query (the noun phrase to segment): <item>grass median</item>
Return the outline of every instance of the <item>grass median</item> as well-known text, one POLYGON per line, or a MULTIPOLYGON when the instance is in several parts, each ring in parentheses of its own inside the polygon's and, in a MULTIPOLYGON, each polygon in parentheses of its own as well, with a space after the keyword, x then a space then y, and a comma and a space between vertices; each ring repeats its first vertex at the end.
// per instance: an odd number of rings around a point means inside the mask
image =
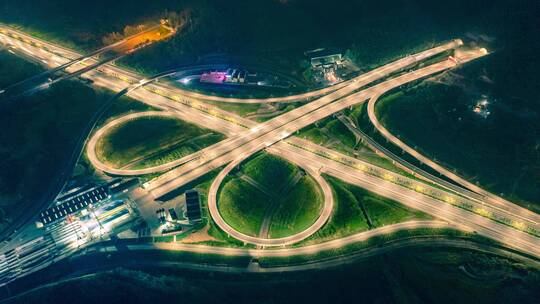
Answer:
POLYGON ((322 204, 321 192, 316 183, 300 169, 282 159, 265 153, 261 153, 248 160, 239 171, 235 172, 235 177, 226 179, 219 194, 218 208, 225 221, 235 229, 243 233, 253 236, 262 236, 270 238, 279 238, 298 233, 309 227, 318 218, 322 204))
POLYGON ((195 152, 224 138, 222 135, 186 122, 174 118, 154 117, 146 117, 129 121, 116 127, 98 141, 96 151, 99 159, 107 164, 116 168, 141 168, 154 166, 172 161, 195 152))
POLYGON ((324 176, 332 187, 334 196, 334 210, 328 222, 315 234, 296 246, 303 246, 348 236, 353 234, 388 225, 413 220, 423 220, 432 219, 428 215, 404 206, 397 202, 380 196, 366 190, 344 182, 338 179, 328 176, 324 176))

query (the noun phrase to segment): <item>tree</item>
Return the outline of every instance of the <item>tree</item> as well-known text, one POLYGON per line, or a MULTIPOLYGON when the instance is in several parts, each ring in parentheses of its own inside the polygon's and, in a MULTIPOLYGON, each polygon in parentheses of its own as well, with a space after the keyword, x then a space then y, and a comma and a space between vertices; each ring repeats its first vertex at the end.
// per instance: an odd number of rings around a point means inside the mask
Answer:
POLYGON ((117 32, 112 32, 103 37, 102 40, 103 45, 110 45, 123 39, 123 35, 117 32))
POLYGON ((165 18, 168 22, 170 26, 176 29, 181 28, 187 25, 191 20, 191 10, 184 10, 179 13, 172 11, 174 12, 166 12, 165 14, 165 18))

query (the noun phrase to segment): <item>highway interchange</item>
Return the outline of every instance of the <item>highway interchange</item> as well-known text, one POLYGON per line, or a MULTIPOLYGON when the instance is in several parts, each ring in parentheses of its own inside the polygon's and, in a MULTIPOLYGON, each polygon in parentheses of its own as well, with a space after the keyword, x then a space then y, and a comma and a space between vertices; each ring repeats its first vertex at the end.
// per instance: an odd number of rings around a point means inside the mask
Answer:
MULTIPOLYGON (((52 68, 65 65, 71 74, 83 70, 81 77, 91 79, 95 84, 129 96, 164 111, 130 114, 111 121, 93 132, 86 143, 85 151, 90 161, 97 169, 113 175, 130 176, 160 172, 167 172, 145 185, 142 196, 136 197, 140 202, 156 199, 215 169, 224 167, 210 187, 208 202, 210 214, 220 228, 236 239, 262 247, 283 246, 299 242, 319 230, 330 217, 333 207, 333 194, 321 174, 326 174, 395 200, 409 207, 420 210, 450 223, 469 229, 533 256, 540 257, 540 249, 538 245, 539 215, 492 194, 458 176, 415 151, 385 129, 375 117, 374 105, 381 95, 404 84, 445 71, 488 54, 482 49, 465 52, 456 52, 454 56, 419 68, 415 65, 435 56, 460 47, 463 43, 458 40, 406 57, 349 80, 327 88, 292 96, 264 99, 250 99, 228 98, 206 95, 167 85, 152 83, 158 77, 146 78, 124 70, 108 62, 89 70, 83 69, 97 59, 79 60, 85 56, 39 40, 20 32, 13 33, 12 28, 0 27, 0 43, 16 52, 46 64, 52 68), (318 218, 309 228, 295 235, 280 239, 266 239, 249 236, 235 230, 222 219, 217 208, 217 195, 221 182, 231 169, 253 154, 262 150, 277 155, 303 168, 317 181, 324 195, 324 205, 318 218), (181 159, 154 167, 135 170, 111 168, 99 160, 95 152, 96 142, 113 128, 127 121, 147 116, 161 116, 174 117, 213 129, 226 135, 227 139, 181 159), (324 118, 367 101, 369 118, 378 131, 391 142, 422 162, 462 186, 449 189, 435 179, 429 183, 395 173, 293 136, 295 132, 324 118), (282 115, 259 124, 204 102, 265 103, 307 101, 311 101, 282 115)), ((321 243, 307 248, 303 247, 283 249, 257 249, 256 256, 305 254, 305 250, 312 252, 325 249, 328 243, 321 243)), ((197 249, 204 252, 226 254, 230 248, 197 249)), ((356 239, 350 236, 350 240, 340 239, 331 243, 343 245, 356 239)), ((394 228, 389 227, 373 233, 387 233, 394 228)), ((189 250, 189 245, 182 246, 181 250, 189 250)))

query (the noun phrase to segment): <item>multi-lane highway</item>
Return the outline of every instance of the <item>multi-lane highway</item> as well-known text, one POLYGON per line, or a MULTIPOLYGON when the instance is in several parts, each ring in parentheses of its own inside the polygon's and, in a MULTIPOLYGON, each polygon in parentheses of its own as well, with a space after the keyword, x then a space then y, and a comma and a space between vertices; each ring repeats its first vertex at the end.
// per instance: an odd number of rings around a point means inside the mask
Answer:
MULTIPOLYGON (((359 169, 347 164, 337 162, 328 158, 320 156, 316 158, 310 153, 298 147, 295 163, 302 163, 306 166, 316 167, 319 172, 333 176, 346 182, 369 190, 382 196, 390 198, 407 206, 421 211, 452 223, 460 224, 470 228, 480 234, 504 243, 520 250, 540 257, 539 238, 504 224, 485 217, 480 214, 472 212, 452 203, 446 203, 436 197, 437 190, 424 184, 422 191, 417 191, 416 187, 403 187, 400 183, 396 183, 396 179, 405 180, 397 174, 385 173, 386 180, 365 172, 367 171, 359 169)), ((278 145, 274 145, 268 149, 282 154, 280 155, 290 154, 289 151, 279 151, 278 145)), ((459 201, 464 199, 457 196, 452 196, 445 194, 451 200, 459 201)), ((490 210, 494 213, 500 212, 495 209, 490 210)), ((481 204, 477 204, 476 208, 480 208, 481 204)), ((511 216, 505 212, 503 216, 511 216)))
POLYGON ((453 62, 449 60, 445 61, 407 73, 348 96, 346 96, 350 91, 338 96, 339 90, 326 96, 266 122, 235 137, 209 147, 201 151, 203 156, 173 170, 175 174, 169 174, 150 183, 149 188, 155 197, 159 197, 198 177, 235 159, 241 154, 252 154, 288 137, 295 132, 322 119, 346 108, 364 101, 374 94, 388 90, 408 82, 413 81, 455 66, 453 62))
MULTIPOLYGON (((38 91, 46 89, 58 82, 79 76, 87 72, 95 69, 105 64, 113 62, 134 51, 134 49, 147 44, 138 42, 154 32, 159 31, 162 25, 157 25, 148 29, 130 36, 85 55, 81 55, 73 59, 67 58, 63 56, 55 56, 51 62, 53 66, 58 65, 53 68, 13 84, 3 89, 1 96, 3 99, 12 100, 24 95, 30 95, 38 91)), ((19 31, 2 24, 0 24, 0 31, 2 35, 19 41, 19 43, 10 43, 9 46, 13 48, 27 48, 21 44, 19 39, 25 39, 26 35, 19 31)), ((30 39, 22 40, 33 45, 31 46, 45 47, 46 43, 38 42, 30 39)), ((159 36, 161 40, 175 33, 172 29, 168 35, 159 36)), ((11 41, 15 40, 6 40, 6 42, 11 41)), ((42 61, 44 64, 48 61, 42 61)))
MULTIPOLYGON (((99 132, 92 137, 87 148, 87 152, 89 159, 95 166, 104 171, 112 174, 121 175, 137 175, 164 171, 175 167, 185 162, 185 159, 200 159, 208 155, 221 154, 225 151, 235 146, 250 142, 250 140, 259 136, 282 125, 286 122, 299 118, 303 115, 343 97, 360 88, 370 83, 422 60, 461 45, 462 41, 456 40, 438 47, 405 58, 384 66, 360 76, 351 81, 349 86, 336 90, 329 94, 306 105, 282 115, 263 124, 254 126, 250 131, 237 136, 234 138, 230 137, 226 140, 222 142, 202 150, 195 155, 187 157, 182 160, 178 160, 152 168, 146 168, 142 170, 117 169, 109 167, 98 159, 95 154, 95 144, 105 132, 99 132)), ((227 133, 231 129, 223 126, 232 124, 225 122, 215 122, 208 127, 213 127, 223 133, 227 133)), ((255 125, 251 122, 244 122, 247 120, 236 117, 234 118, 242 124, 255 125)), ((103 128, 107 130, 117 125, 116 123, 112 122, 103 128)), ((164 183, 166 179, 162 178, 152 184, 164 183)), ((119 122, 125 121, 125 118, 120 118, 119 122)), ((198 125, 205 125, 199 121, 198 125)), ((239 132, 243 128, 236 128, 239 132)), ((172 172, 166 176, 173 176, 172 172)))
MULTIPOLYGON (((368 104, 368 115, 371 122, 381 135, 389 141, 422 163, 432 168, 437 172, 464 187, 481 195, 483 200, 492 205, 512 213, 523 220, 535 226, 537 226, 540 222, 540 215, 525 208, 516 205, 494 194, 463 178, 420 153, 406 144, 401 140, 389 132, 379 121, 375 113, 375 108, 376 102, 380 99, 380 95, 375 95, 370 100, 368 104)), ((477 198, 477 197, 466 195, 470 197, 477 198)))
POLYGON ((374 81, 382 78, 413 64, 456 46, 460 42, 453 42, 448 44, 399 60, 367 73, 355 81, 351 85, 335 91, 325 96, 252 128, 226 140, 202 150, 197 154, 201 155, 197 159, 150 183, 149 187, 157 198, 158 197, 188 182, 196 174, 203 174, 226 163, 235 159, 237 154, 249 152, 245 149, 251 149, 253 153, 287 137, 296 131, 342 109, 363 101, 379 91, 383 91, 446 69, 456 65, 449 60, 415 71, 406 74, 350 95, 355 91, 374 81), (175 177, 186 173, 191 174, 185 182, 175 177), (207 170, 197 169, 206 164, 207 170), (235 151, 241 147, 245 148, 241 151, 235 151))
MULTIPOLYGON (((536 237, 531 236, 524 233, 516 230, 506 225, 498 223, 497 224, 493 224, 494 221, 480 215, 471 213, 449 205, 445 205, 447 206, 443 206, 446 210, 449 206, 451 211, 456 211, 460 214, 457 218, 454 214, 450 213, 448 214, 453 215, 452 219, 455 220, 459 218, 466 219, 468 225, 475 227, 477 231, 482 231, 484 234, 497 239, 501 239, 502 235, 507 232, 511 232, 520 237, 516 237, 512 242, 515 247, 524 250, 531 250, 535 247, 536 237), (486 230, 484 225, 488 224, 487 226, 494 226, 489 228, 491 230, 486 230), (479 224, 480 222, 483 229, 478 228, 479 224), (464 216, 465 213, 468 216, 464 216), (496 233, 492 231, 497 231, 496 233)), ((254 150, 241 150, 236 154, 244 157, 248 155, 254 151, 261 148, 260 145, 253 145, 251 140, 247 146, 256 149, 254 150)), ((277 140, 281 139, 280 136, 285 131, 280 128, 274 130, 269 132, 271 138, 277 138, 277 140)), ((451 60, 447 61, 436 65, 435 70, 442 70, 452 66, 451 60)), ((379 89, 379 93, 382 93, 393 87, 385 83, 382 83, 380 86, 375 88, 379 89)), ((411 76, 404 75, 402 79, 396 78, 399 80, 393 80, 396 86, 404 83, 406 78, 411 76)), ((196 175, 201 173, 198 167, 187 171, 186 170, 186 174, 194 174, 196 175)), ((430 68, 429 67, 420 70, 420 72, 416 71, 416 75, 422 75, 426 76, 421 72, 425 72, 428 76, 430 68)), ((434 208, 440 208, 440 202, 436 202, 437 206, 434 206, 435 200, 431 199, 429 209, 434 208)), ((339 106, 335 106, 333 110, 330 110, 330 114, 343 108, 343 105, 339 105, 339 102, 335 102, 339 106)), ((268 138, 264 138, 262 142, 266 147, 268 144, 268 138)), ((318 117, 315 117, 313 121, 307 119, 306 124, 316 121, 318 117)), ((219 163, 208 166, 211 168, 219 167, 219 163)), ((287 129, 284 130, 289 134, 295 130, 287 129)), ((420 206, 415 205, 416 208, 421 209, 427 209, 420 206)), ((433 211, 425 210, 429 213, 438 213, 433 211)), ((451 217, 446 213, 443 214, 447 217, 451 217)), ((313 159, 310 159, 309 163, 313 163, 313 159)), ((303 118, 309 116, 306 115, 301 117, 303 118)), ((300 127, 305 124, 300 123, 300 127)), ((346 102, 345 107, 349 105, 346 102)), ((270 141, 270 145, 274 142, 270 141)), ((219 154, 216 158, 220 158, 219 154)), ((333 171, 330 168, 329 172, 333 171)), ((318 112, 316 110, 312 112, 318 112)), ((188 180, 191 180, 191 176, 188 180)), ((401 200, 404 198, 400 198, 400 202, 401 200)), ((504 215, 508 217, 508 214, 504 215)))
MULTIPOLYGON (((77 73, 80 69, 86 69, 87 72, 83 75, 92 74, 96 71, 85 68, 93 63, 95 64, 100 61, 94 57, 104 51, 110 50, 107 47, 87 55, 82 55, 73 51, 36 38, 14 29, 0 24, 0 44, 13 53, 44 65, 48 68, 58 68, 62 70, 69 68, 67 72, 77 73)), ((88 136, 101 116, 117 98, 125 94, 124 90, 129 91, 147 83, 142 76, 140 80, 132 84, 126 88, 124 83, 99 82, 103 87, 112 88, 118 88, 119 93, 108 100, 96 111, 84 129, 67 161, 61 167, 61 168, 55 176, 51 173, 51 181, 53 181, 47 192, 43 194, 41 199, 35 201, 20 215, 12 222, 8 229, 2 231, 2 240, 8 240, 15 237, 32 219, 40 210, 48 206, 63 188, 81 154, 81 150, 88 136)), ((139 37, 140 33, 112 45, 113 48, 124 43, 128 40, 139 37)), ((108 63, 107 66, 115 67, 108 63)), ((156 29, 152 28, 149 31, 156 29)))
MULTIPOLYGON (((454 197, 446 203, 442 200, 438 200, 425 194, 423 190, 414 191, 405 189, 396 182, 397 178, 385 172, 384 179, 396 179, 392 181, 381 182, 381 177, 356 170, 351 170, 351 166, 344 165, 340 161, 347 158, 342 156, 332 159, 301 148, 295 154, 290 147, 299 148, 293 144, 300 139, 290 138, 285 141, 280 141, 303 125, 307 125, 317 120, 318 117, 325 117, 348 106, 381 94, 403 82, 411 81, 444 70, 482 55, 481 53, 464 55, 456 60, 447 60, 420 70, 397 77, 394 83, 384 81, 378 89, 369 88, 359 92, 347 89, 347 84, 330 92, 334 99, 327 102, 315 100, 312 107, 303 107, 289 116, 279 117, 262 126, 203 103, 204 100, 213 100, 202 95, 199 99, 186 96, 185 91, 153 84, 148 85, 145 90, 136 90, 129 92, 129 96, 139 99, 164 110, 175 111, 182 117, 189 121, 203 123, 208 127, 210 122, 231 138, 215 147, 221 147, 221 154, 202 153, 185 165, 164 175, 165 183, 155 184, 154 190, 162 186, 175 188, 171 181, 183 184, 176 181, 193 173, 185 171, 179 175, 189 164, 196 163, 194 175, 204 172, 206 164, 214 162, 214 166, 219 166, 269 146, 268 152, 279 153, 274 150, 283 147, 285 158, 298 157, 302 152, 306 157, 306 167, 308 168, 318 161, 327 160, 328 167, 318 169, 328 174, 338 176, 350 182, 359 184, 363 177, 367 176, 374 180, 370 183, 363 182, 364 186, 373 191, 393 198, 432 214, 472 227, 478 232, 505 242, 512 246, 533 254, 538 255, 536 247, 537 238, 511 226, 462 208, 453 204, 454 197), (252 130, 245 132, 245 127, 252 130), (341 170, 335 169, 343 165, 341 170), (385 185, 382 189, 377 185, 385 185), (429 198, 433 201, 425 200, 429 198)), ((135 83, 142 80, 141 77, 106 64, 103 68, 82 75, 94 80, 97 85, 106 86, 114 90, 120 90, 125 87, 125 83, 135 83)), ((512 215, 504 210, 493 210, 492 214, 501 214, 513 221, 512 215)), ((218 97, 212 97, 226 102, 231 100, 218 97)), ((35 55, 35 50, 31 50, 30 55, 35 55)), ((419 61, 428 57, 419 57, 419 61)), ((363 87, 358 85, 355 90, 363 87)), ((355 85, 354 81, 348 85, 355 85)), ((491 208, 488 204, 485 208, 491 208)), ((517 221, 522 219, 513 218, 517 221)), ((471 202, 473 208, 475 203, 471 202)))
MULTIPOLYGON (((452 62, 448 61, 443 64, 442 64, 437 68, 442 68, 440 69, 446 68, 446 65, 451 66, 452 66, 452 62)), ((201 173, 202 172, 198 170, 194 170, 190 172, 194 172, 197 174, 201 173)), ((242 236, 238 237, 245 240, 244 241, 246 241, 246 240, 247 239, 242 236)), ((475 216, 483 219, 484 221, 485 219, 478 215, 475 215, 475 216)), ((190 178, 186 179, 187 181, 191 180, 192 176, 190 178)), ((389 88, 391 88, 391 85, 390 87, 386 87, 386 90, 389 88)), ((381 89, 381 92, 384 92, 385 90, 381 89)), ((213 168, 213 166, 208 167, 211 168, 213 168)), ((397 83, 399 84, 400 82, 398 81, 397 83)), ((264 243, 267 245, 268 245, 268 243, 264 243)), ((265 144, 265 145, 266 146, 268 143, 265 144)), ((474 221, 475 220, 471 221, 474 222, 474 221)), ((506 228, 508 228, 507 225, 506 228)), ((227 229, 229 228, 224 228, 227 229)), ((173 188, 175 188, 174 186, 173 188)), ((279 136, 278 137, 279 139, 279 136)))

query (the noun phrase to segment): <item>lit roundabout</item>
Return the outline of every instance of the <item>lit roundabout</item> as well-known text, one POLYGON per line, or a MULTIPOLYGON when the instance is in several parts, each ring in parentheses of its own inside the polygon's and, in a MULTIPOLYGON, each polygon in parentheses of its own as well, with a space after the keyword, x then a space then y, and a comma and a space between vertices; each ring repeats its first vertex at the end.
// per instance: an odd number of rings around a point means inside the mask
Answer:
POLYGON ((281 238, 263 238, 246 235, 236 230, 228 224, 224 220, 219 212, 217 204, 217 193, 223 181, 230 171, 241 163, 245 159, 250 155, 243 155, 238 158, 227 165, 215 178, 210 187, 208 195, 208 208, 212 219, 218 227, 234 238, 247 243, 263 247, 284 246, 299 242, 309 237, 322 228, 329 218, 332 212, 334 203, 333 196, 331 188, 324 178, 313 168, 303 166, 307 173, 312 177, 322 190, 324 198, 323 207, 316 221, 308 228, 296 234, 281 238))

